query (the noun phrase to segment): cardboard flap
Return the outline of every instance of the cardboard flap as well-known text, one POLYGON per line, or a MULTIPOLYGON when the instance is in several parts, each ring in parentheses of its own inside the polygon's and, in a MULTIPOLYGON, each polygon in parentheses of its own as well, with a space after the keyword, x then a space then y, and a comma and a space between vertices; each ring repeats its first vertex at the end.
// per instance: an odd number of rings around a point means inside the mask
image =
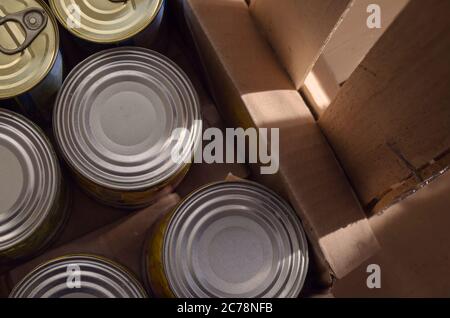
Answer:
POLYGON ((252 15, 276 52, 282 64, 289 74, 295 84, 296 88, 300 89, 303 84, 306 77, 322 52, 326 44, 352 4, 352 0, 252 0, 250 7, 252 15))
POLYGON ((189 0, 184 2, 185 14, 219 109, 229 122, 242 127, 272 127, 280 129, 280 169, 277 176, 257 176, 259 169, 254 169, 254 177, 284 195, 292 204, 302 219, 306 230, 316 251, 325 257, 336 276, 343 277, 378 250, 378 245, 365 216, 360 207, 345 176, 308 108, 280 64, 267 42, 256 27, 244 0, 189 0))
POLYGON ((449 256, 450 244, 448 225, 450 224, 450 170, 414 194, 387 209, 384 213, 374 215, 370 219, 370 223, 381 246, 381 251, 341 281, 337 281, 332 292, 338 297, 450 297, 450 279, 448 274, 450 266, 450 260, 449 256), (381 288, 368 289, 366 282, 368 277, 367 268, 368 264, 375 264, 380 266, 381 276, 381 288))
POLYGON ((381 36, 386 31, 397 16, 405 7, 409 0, 355 0, 352 6, 326 46, 323 55, 338 83, 341 84, 347 80, 381 36), (373 14, 368 12, 369 6, 374 4, 379 5, 381 12, 381 23, 380 28, 367 28, 367 20, 373 14))
MULTIPOLYGON (((319 123, 333 147, 362 202, 367 206, 379 200, 391 189, 400 185, 412 176, 415 184, 426 180, 422 170, 445 157, 450 152, 450 90, 448 84, 450 80, 450 21, 447 16, 450 11, 450 1, 427 1, 425 10, 423 1, 412 0, 379 40, 343 87, 335 100, 321 117, 319 123)), ((437 166, 437 172, 443 168, 437 166)), ((405 190, 410 191, 413 187, 405 190)))

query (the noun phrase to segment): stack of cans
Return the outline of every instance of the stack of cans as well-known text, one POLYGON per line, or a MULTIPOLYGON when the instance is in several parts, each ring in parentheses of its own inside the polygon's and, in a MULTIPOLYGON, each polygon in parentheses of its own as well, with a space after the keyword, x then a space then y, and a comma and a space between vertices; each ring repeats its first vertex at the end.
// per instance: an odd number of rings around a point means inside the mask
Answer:
MULTIPOLYGON (((163 190, 176 188, 188 172, 193 155, 200 147, 202 138, 201 107, 195 90, 187 75, 173 62, 162 54, 152 50, 160 33, 166 10, 164 0, 84 0, 50 0, 48 5, 41 0, 23 0, 3 2, 0 8, 0 104, 9 106, 0 108, 0 264, 15 264, 35 256, 45 250, 63 229, 71 207, 70 192, 64 180, 59 158, 65 164, 80 188, 100 203, 124 210, 134 210, 151 205, 163 190), (64 57, 82 52, 89 56, 70 70, 64 70, 61 45, 57 22, 77 51, 64 53, 64 57), (174 133, 181 128, 184 134, 174 133)), ((67 255, 40 265, 22 280, 11 293, 11 297, 104 297, 143 298, 150 294, 157 297, 297 297, 302 290, 308 267, 308 246, 300 221, 291 206, 270 190, 251 181, 209 184, 186 197, 179 206, 151 228, 142 256, 146 290, 130 271, 113 261, 94 255, 67 255)))

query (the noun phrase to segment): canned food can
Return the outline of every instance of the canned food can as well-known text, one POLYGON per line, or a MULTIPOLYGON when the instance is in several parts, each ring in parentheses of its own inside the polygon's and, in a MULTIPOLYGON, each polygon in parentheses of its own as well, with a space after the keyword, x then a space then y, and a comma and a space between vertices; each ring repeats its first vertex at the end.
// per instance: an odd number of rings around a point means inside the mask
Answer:
POLYGON ((68 190, 63 182, 61 172, 55 152, 42 131, 30 121, 22 116, 10 111, 0 110, 0 263, 9 263, 18 259, 33 256, 47 246, 61 229, 66 219, 69 205, 68 190))
POLYGON ((190 81, 181 69, 174 63, 162 55, 147 49, 128 47, 104 51, 92 56, 77 66, 66 79, 55 103, 53 128, 56 141, 63 156, 79 183, 86 192, 101 202, 115 207, 132 209, 150 205, 161 189, 169 185, 176 186, 187 173, 193 153, 201 143, 202 127, 198 97, 190 81), (173 133, 178 129, 185 129, 186 133, 179 136, 173 133), (174 160, 172 153, 176 149, 180 160, 174 160))
POLYGON ((81 39, 82 49, 92 51, 98 51, 105 48, 105 45, 132 45, 150 48, 156 39, 163 20, 165 8, 165 0, 87 0, 83 1, 65 0, 50 0, 50 5, 55 15, 61 24, 77 39, 81 39))
POLYGON ((146 292, 136 278, 124 267, 108 259, 92 255, 68 255, 52 260, 37 267, 15 286, 9 296, 11 298, 147 298, 146 292))
POLYGON ((144 249, 144 266, 149 286, 156 297, 199 298, 286 298, 298 296, 304 283, 308 266, 308 246, 300 220, 290 206, 272 191, 254 182, 222 182, 213 184, 200 189, 189 196, 170 214, 160 221, 151 231, 149 240, 144 249))
POLYGON ((41 0, 25 0, 21 1, 4 1, 0 7, 0 100, 11 100, 20 107, 23 113, 34 119, 42 121, 50 121, 54 100, 63 80, 63 63, 59 48, 59 36, 57 23, 48 6, 41 0))

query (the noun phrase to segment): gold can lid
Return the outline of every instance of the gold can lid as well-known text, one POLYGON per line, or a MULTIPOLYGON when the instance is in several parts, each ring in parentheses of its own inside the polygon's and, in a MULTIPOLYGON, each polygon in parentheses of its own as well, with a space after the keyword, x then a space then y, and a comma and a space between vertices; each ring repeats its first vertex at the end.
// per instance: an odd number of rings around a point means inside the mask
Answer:
POLYGON ((59 37, 56 20, 51 13, 50 8, 41 0, 23 0, 21 1, 4 1, 0 7, 0 99, 5 99, 12 98, 27 92, 40 83, 51 70, 56 60, 57 54, 59 50, 59 37))
POLYGON ((126 40, 134 36, 151 24, 159 12, 163 4, 163 0, 86 0, 82 1, 76 0, 50 0, 51 7, 55 15, 62 25, 70 32, 78 37, 91 42, 100 43, 114 43, 126 40))

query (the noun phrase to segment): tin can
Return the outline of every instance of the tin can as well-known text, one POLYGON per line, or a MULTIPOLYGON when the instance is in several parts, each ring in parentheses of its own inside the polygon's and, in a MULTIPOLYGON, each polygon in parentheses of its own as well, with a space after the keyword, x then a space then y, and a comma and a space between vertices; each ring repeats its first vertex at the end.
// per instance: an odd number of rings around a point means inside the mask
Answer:
POLYGON ((165 0, 87 0, 83 1, 65 0, 50 0, 50 5, 56 17, 63 26, 67 30, 78 39, 83 40, 78 42, 83 50, 88 50, 92 53, 107 48, 112 45, 123 45, 138 46, 150 48, 156 39, 163 20, 165 8, 165 0))
POLYGON ((108 259, 92 255, 68 255, 52 260, 37 267, 16 285, 9 296, 11 298, 147 298, 147 294, 141 285, 131 273, 124 267, 108 259))
POLYGON ((187 173, 192 155, 201 143, 202 127, 198 97, 189 79, 177 65, 160 54, 147 49, 126 47, 104 51, 92 56, 81 63, 69 74, 57 98, 54 111, 54 134, 61 153, 73 172, 78 182, 87 193, 101 202, 115 207, 132 209, 150 205, 161 189, 169 185, 176 186, 187 173), (187 133, 177 136, 172 132, 182 128, 186 129, 187 133), (172 152, 176 150, 179 155, 179 160, 173 160, 172 152))
POLYGON ((30 121, 22 116, 10 111, 0 110, 0 249, 0 263, 10 263, 15 260, 30 257, 42 251, 52 240, 61 229, 68 214, 68 190, 63 182, 61 172, 55 152, 42 131, 30 121))
POLYGON ((42 121, 50 121, 54 100, 63 80, 63 63, 59 48, 59 36, 57 23, 48 6, 41 0, 24 0, 22 1, 5 1, 0 7, 0 100, 13 100, 14 104, 20 107, 24 114, 34 119, 42 121))
POLYGON ((308 266, 308 246, 300 220, 290 206, 272 191, 256 183, 244 181, 240 182, 223 182, 212 184, 200 189, 189 196, 170 214, 160 221, 151 231, 149 240, 144 249, 144 266, 149 285, 155 296, 162 297, 193 298, 253 298, 298 297, 304 283, 308 266))

